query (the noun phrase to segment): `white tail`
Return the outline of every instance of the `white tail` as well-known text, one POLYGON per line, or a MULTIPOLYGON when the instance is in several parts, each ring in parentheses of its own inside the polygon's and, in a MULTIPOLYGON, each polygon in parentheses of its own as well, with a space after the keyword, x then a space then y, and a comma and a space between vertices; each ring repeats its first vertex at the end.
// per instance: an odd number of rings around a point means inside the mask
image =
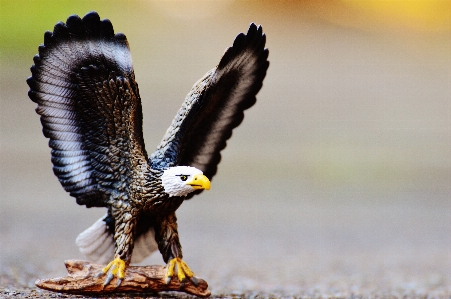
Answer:
MULTIPOLYGON (((103 264, 107 264, 114 259, 114 254, 115 244, 113 236, 108 230, 108 228, 104 220, 108 216, 106 214, 98 220, 90 227, 81 233, 76 239, 76 244, 79 248, 80 252, 86 256, 91 261, 103 264)), ((136 239, 132 256, 131 263, 139 263, 152 253, 158 249, 153 228, 150 228, 147 232, 141 235, 136 239)))

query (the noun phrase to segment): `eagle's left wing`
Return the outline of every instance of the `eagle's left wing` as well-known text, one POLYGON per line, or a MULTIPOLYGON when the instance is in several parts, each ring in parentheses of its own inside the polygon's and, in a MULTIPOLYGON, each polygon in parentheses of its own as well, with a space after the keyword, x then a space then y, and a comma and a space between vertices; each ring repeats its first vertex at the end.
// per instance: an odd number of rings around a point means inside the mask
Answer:
POLYGON ((147 154, 145 150, 142 132, 142 110, 138 87, 135 79, 128 42, 123 34, 115 34, 110 20, 100 20, 98 13, 92 12, 81 18, 75 15, 68 18, 66 24, 61 22, 55 25, 53 32, 46 32, 43 45, 39 46, 39 54, 34 57, 35 64, 31 68, 32 76, 26 80, 30 88, 28 95, 37 105, 36 112, 40 114, 44 135, 49 138, 54 172, 64 189, 77 199, 77 203, 89 206, 108 206, 112 199, 128 201, 131 181, 143 167, 147 167, 147 154))
POLYGON ((252 23, 246 35, 242 33, 237 36, 232 47, 228 48, 224 54, 218 66, 209 72, 195 84, 176 116, 157 149, 151 156, 150 161, 153 168, 165 168, 178 165, 193 166, 203 171, 206 176, 210 179, 214 176, 217 170, 217 165, 221 158, 220 151, 226 147, 226 141, 232 136, 232 130, 240 124, 244 117, 244 111, 253 105, 256 100, 256 95, 260 89, 269 64, 267 60, 268 51, 265 47, 266 36, 262 31, 262 27, 252 23))

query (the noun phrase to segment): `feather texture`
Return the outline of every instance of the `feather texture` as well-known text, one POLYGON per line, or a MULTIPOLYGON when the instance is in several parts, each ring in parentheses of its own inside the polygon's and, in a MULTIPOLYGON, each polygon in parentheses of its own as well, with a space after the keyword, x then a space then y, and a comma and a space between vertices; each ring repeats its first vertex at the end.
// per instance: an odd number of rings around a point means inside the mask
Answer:
POLYGON ((110 20, 101 20, 97 13, 91 12, 84 17, 70 16, 65 23, 60 22, 55 25, 53 32, 45 32, 44 44, 38 47, 39 53, 33 59, 32 76, 26 80, 30 88, 28 95, 37 105, 36 112, 40 115, 44 134, 49 140, 54 172, 64 189, 82 205, 108 207, 108 214, 100 219, 78 237, 76 242, 82 252, 92 259, 101 262, 107 262, 116 256, 127 262, 136 262, 143 259, 158 247, 166 263, 171 258, 182 258, 181 244, 178 236, 175 212, 185 198, 189 198, 200 192, 191 192, 185 197, 177 195, 170 197, 163 187, 161 178, 165 170, 173 166, 191 166, 196 168, 210 179, 214 176, 221 158, 221 150, 225 148, 234 128, 240 124, 244 117, 244 111, 254 104, 269 65, 268 51, 265 47, 266 38, 261 27, 251 23, 247 34, 239 34, 231 47, 226 50, 218 66, 210 71, 194 85, 155 152, 148 159, 143 140, 141 100, 133 69, 131 56, 126 37, 122 33, 115 34, 110 20))
MULTIPOLYGON (((86 256, 90 260, 98 263, 105 264, 114 259, 114 253, 115 245, 113 237, 113 233, 109 230, 108 226, 105 221, 105 219, 108 215, 108 213, 98 220, 91 226, 80 234, 76 239, 76 244, 79 248, 80 252, 86 256)), ((159 248, 155 240, 155 236, 154 229, 148 226, 142 226, 143 231, 141 233, 136 239, 131 263, 139 263, 159 248)))
POLYGON ((106 206, 112 197, 126 199, 128 190, 121 186, 128 186, 135 172, 140 169, 137 164, 146 164, 147 156, 142 135, 142 114, 138 88, 135 81, 131 57, 128 44, 123 34, 114 34, 110 20, 101 21, 97 13, 88 13, 83 19, 76 16, 70 16, 65 24, 61 22, 55 25, 53 32, 46 32, 44 36, 44 44, 39 47, 39 54, 33 58, 35 63, 31 68, 32 76, 26 81, 30 87, 29 97, 38 104, 36 112, 41 115, 44 135, 49 139, 49 145, 52 149, 53 170, 63 187, 82 204, 89 206, 106 206))
POLYGON ((232 47, 228 48, 224 54, 218 66, 210 71, 194 85, 172 123, 155 152, 151 155, 150 164, 155 168, 166 168, 170 166, 181 165, 192 166, 198 168, 210 179, 214 176, 217 170, 217 166, 221 159, 220 151, 226 147, 226 141, 232 136, 232 130, 240 124, 244 117, 244 111, 256 103, 255 97, 262 85, 269 64, 267 60, 268 50, 264 48, 266 38, 261 27, 252 23, 246 35, 242 33, 237 36, 232 47))

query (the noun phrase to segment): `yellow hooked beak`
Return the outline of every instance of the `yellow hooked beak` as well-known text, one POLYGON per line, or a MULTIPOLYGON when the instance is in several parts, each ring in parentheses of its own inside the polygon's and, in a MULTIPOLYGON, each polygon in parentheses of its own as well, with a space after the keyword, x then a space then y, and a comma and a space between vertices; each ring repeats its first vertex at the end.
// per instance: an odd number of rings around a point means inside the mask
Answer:
POLYGON ((198 175, 194 175, 194 176, 191 180, 186 182, 186 184, 191 186, 192 187, 196 190, 205 189, 205 190, 209 190, 210 188, 210 183, 209 179, 204 175, 202 174, 196 174, 198 175))

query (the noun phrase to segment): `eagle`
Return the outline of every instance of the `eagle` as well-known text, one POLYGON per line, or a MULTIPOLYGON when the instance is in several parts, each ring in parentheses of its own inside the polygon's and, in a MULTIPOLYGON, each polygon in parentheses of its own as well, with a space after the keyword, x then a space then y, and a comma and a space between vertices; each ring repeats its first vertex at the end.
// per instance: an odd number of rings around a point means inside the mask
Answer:
POLYGON ((244 117, 244 111, 254 105, 269 66, 268 51, 265 47, 266 37, 261 27, 251 23, 247 32, 237 35, 231 47, 227 48, 218 65, 195 83, 155 151, 149 157, 146 151, 143 136, 142 109, 138 86, 136 82, 129 45, 124 34, 115 32, 109 19, 101 20, 97 12, 90 12, 82 18, 76 15, 69 16, 66 23, 58 22, 52 31, 47 31, 31 66, 31 77, 27 78, 29 98, 37 104, 36 111, 40 116, 44 136, 48 138, 54 173, 65 190, 82 206, 107 208, 106 214, 78 236, 76 242, 82 253, 92 260, 106 264, 98 277, 105 275, 104 285, 109 284, 115 276, 119 287, 125 276, 129 263, 141 261, 158 248, 167 266, 165 277, 167 283, 176 278, 183 283, 188 280, 197 283, 193 272, 183 260, 175 212, 184 201, 210 188, 210 182, 217 170, 226 141, 231 137, 233 129, 240 125, 244 117))

